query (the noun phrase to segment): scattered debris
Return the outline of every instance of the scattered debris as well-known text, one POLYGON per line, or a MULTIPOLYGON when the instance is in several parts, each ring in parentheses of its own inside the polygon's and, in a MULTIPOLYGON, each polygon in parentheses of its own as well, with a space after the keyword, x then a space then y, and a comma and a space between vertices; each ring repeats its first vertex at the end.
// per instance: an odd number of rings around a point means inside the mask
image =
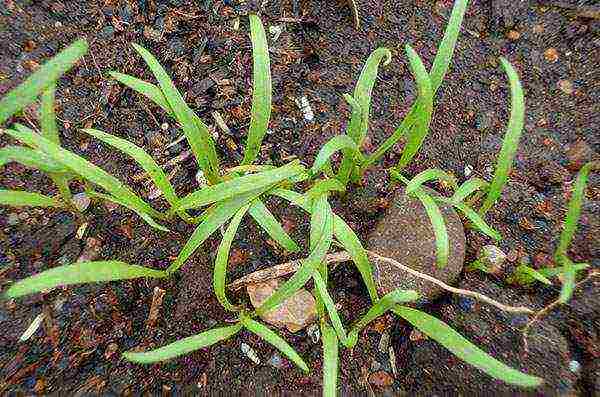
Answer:
POLYGON ((497 275, 501 274, 503 269, 503 264, 505 263, 507 256, 501 249, 494 245, 487 245, 482 247, 478 256, 478 259, 469 265, 469 270, 477 269, 485 272, 497 275))
POLYGON ((86 238, 86 244, 82 252, 78 258, 76 262, 82 262, 93 261, 98 255, 100 251, 102 246, 101 241, 93 237, 86 238))
MULTIPOLYGON (((316 307, 315 300, 311 293, 302 288, 294 294, 275 309, 267 313, 261 317, 264 321, 278 327, 285 327, 291 332, 296 332, 304 328, 316 320, 316 307)), ((266 299, 272 295, 282 282, 282 279, 272 279, 263 283, 249 284, 246 288, 252 304, 255 308, 260 306, 266 299)))
POLYGON ((376 387, 380 388, 384 388, 388 387, 392 385, 394 381, 392 377, 385 371, 381 370, 370 374, 368 379, 370 384, 376 387))
POLYGON ((510 30, 507 34, 507 38, 512 41, 515 41, 519 39, 521 35, 518 31, 514 30, 510 30))
POLYGON ((578 361, 574 360, 571 360, 569 363, 569 370, 574 373, 578 373, 581 369, 581 365, 578 361))
POLYGON ((314 114, 310 104, 307 97, 304 95, 300 97, 295 99, 295 101, 298 107, 302 113, 306 121, 311 122, 314 120, 314 114))
POLYGON ((464 166, 464 173, 465 177, 469 177, 472 173, 474 169, 474 167, 468 164, 464 166))
POLYGON ((261 365, 261 362, 256 352, 247 344, 243 342, 241 344, 241 351, 253 362, 257 365, 261 365))
POLYGON ((22 335, 20 336, 19 341, 23 342, 26 341, 32 337, 36 332, 38 330, 44 319, 44 313, 39 313, 34 319, 28 328, 24 331, 22 335))
POLYGON ((390 345, 390 334, 386 331, 384 331, 381 335, 381 337, 378 346, 379 351, 384 353, 387 352, 390 345))
POLYGON ((390 364, 394 378, 397 378, 398 375, 396 363, 396 359, 395 352, 393 346, 390 346, 388 352, 390 364))
POLYGON ((199 188, 203 188, 207 186, 208 184, 208 182, 202 170, 198 170, 198 171, 196 174, 195 178, 199 186, 199 188))
POLYGON ((568 95, 572 95, 574 91, 574 87, 572 82, 571 81, 563 79, 558 81, 557 85, 560 90, 564 93, 568 95))
POLYGON ((283 24, 279 24, 281 25, 273 25, 269 27, 269 31, 272 37, 272 42, 274 42, 278 40, 280 36, 285 30, 285 25, 283 24))
MULTIPOLYGON (((217 125, 222 131, 228 135, 232 135, 230 128, 227 125, 219 112, 215 110, 211 114, 214 120, 217 125)), ((216 139, 219 136, 214 136, 215 134, 213 132, 213 137, 216 139)))
POLYGON ((276 353, 274 353, 269 360, 268 363, 270 365, 277 369, 282 369, 286 366, 285 365, 284 361, 280 355, 276 353))
POLYGON ((77 230, 76 235, 77 239, 81 240, 85 234, 86 231, 89 224, 88 222, 83 222, 85 223, 81 224, 77 230))
POLYGON ((424 334, 419 330, 415 328, 410 334, 409 336, 409 340, 413 342, 415 342, 427 339, 427 336, 424 334))
POLYGON ((545 59, 549 62, 554 63, 558 60, 559 56, 558 51, 554 48, 548 48, 544 53, 544 55, 545 59))
POLYGON ((117 343, 113 343, 110 343, 107 347, 104 354, 104 358, 107 360, 111 358, 117 352, 118 348, 118 347, 117 343))
POLYGON ((152 301, 148 317, 146 324, 147 329, 151 328, 155 326, 157 321, 161 305, 166 291, 158 287, 154 287, 152 301))

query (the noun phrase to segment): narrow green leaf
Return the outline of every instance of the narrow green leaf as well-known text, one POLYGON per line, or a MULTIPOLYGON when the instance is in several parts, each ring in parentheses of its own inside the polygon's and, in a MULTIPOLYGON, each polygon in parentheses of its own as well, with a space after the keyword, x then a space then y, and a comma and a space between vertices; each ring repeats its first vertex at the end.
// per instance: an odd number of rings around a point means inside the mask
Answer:
POLYGON ((207 127, 194 113, 185 102, 183 98, 166 72, 153 55, 144 48, 136 44, 132 44, 139 54, 140 54, 151 70, 157 80, 162 91, 170 107, 173 111, 176 118, 182 126, 184 132, 192 151, 198 162, 200 167, 211 183, 216 183, 220 180, 218 162, 215 146, 211 135, 207 127))
POLYGON ((260 315, 265 314, 276 308, 280 304, 290 297, 307 283, 316 269, 316 265, 307 259, 302 261, 302 265, 285 283, 278 287, 274 293, 266 299, 255 311, 260 315))
POLYGON ((385 48, 378 48, 370 54, 362 70, 354 91, 354 98, 360 105, 362 115, 361 120, 360 127, 356 136, 351 136, 354 140, 358 147, 360 147, 368 130, 369 117, 372 94, 372 92, 378 72, 379 64, 387 65, 391 60, 392 55, 389 49, 385 48))
POLYGON ((312 276, 315 283, 316 290, 326 309, 333 326, 339 338, 342 343, 346 343, 347 335, 342 323, 334 302, 327 290, 327 286, 325 282, 321 276, 319 272, 314 272, 312 276))
POLYGON ((312 211, 311 201, 304 195, 288 189, 279 188, 271 190, 270 194, 284 199, 289 201, 296 206, 301 208, 308 213, 311 213, 312 211))
POLYGON ((171 206, 174 206, 178 200, 176 193, 167 176, 162 169, 149 154, 145 152, 142 148, 126 140, 99 130, 91 129, 82 129, 82 131, 117 149, 133 158, 138 164, 150 177, 163 194, 171 206))
POLYGON ((473 193, 479 190, 485 190, 490 184, 484 180, 480 178, 471 178, 460 185, 455 191, 451 199, 454 202, 462 202, 473 193))
POLYGON ((520 271, 528 275, 534 279, 543 283, 547 285, 552 285, 552 282, 546 277, 535 269, 532 268, 526 265, 522 264, 523 265, 519 265, 519 271, 520 271))
POLYGON ((280 182, 302 172, 303 168, 296 159, 295 161, 279 168, 258 173, 244 176, 203 188, 188 195, 182 198, 172 210, 181 210, 201 207, 206 205, 233 197, 280 182))
POLYGON ((127 202, 116 198, 116 197, 94 191, 87 191, 87 193, 90 197, 94 197, 111 202, 124 207, 134 212, 144 220, 147 224, 156 229, 165 232, 170 232, 169 229, 157 223, 150 215, 139 210, 133 207, 127 202))
MULTIPOLYGON (((556 266, 558 267, 549 268, 545 268, 539 269, 536 271, 546 277, 551 277, 556 276, 563 273, 565 269, 564 270, 564 266, 556 266)), ((573 264, 573 267, 576 272, 589 268, 589 264, 585 263, 575 263, 577 264, 573 264)))
POLYGON ((479 231, 494 239, 498 241, 502 239, 501 234, 491 227, 471 208, 467 205, 461 202, 457 202, 450 199, 443 197, 439 196, 434 198, 435 201, 441 202, 453 206, 464 214, 472 223, 479 231))
POLYGON ((507 128, 497 162, 495 173, 482 206, 479 211, 479 215, 483 217, 499 198, 502 190, 507 181, 518 146, 522 132, 524 121, 525 108, 523 91, 517 73, 510 63, 506 59, 502 58, 500 60, 510 82, 511 100, 511 113, 507 128))
POLYGON ((309 369, 307 365, 297 352, 282 338, 276 333, 264 325, 248 317, 247 317, 242 320, 244 326, 251 332, 257 335, 278 349, 282 353, 299 367, 303 372, 309 372, 309 369))
POLYGON ((231 311, 238 311, 237 307, 230 303, 226 295, 225 287, 227 276, 227 267, 231 245, 236 234, 241 220, 248 210, 249 203, 238 210, 232 219, 222 239, 217 252, 213 274, 213 288, 218 300, 225 309, 231 311))
POLYGON ((449 250, 449 239, 446 226, 441 212, 439 208, 432 197, 421 189, 417 189, 413 193, 414 196, 420 200, 423 205, 432 224, 436 242, 436 250, 437 260, 436 260, 438 267, 442 268, 446 266, 448 260, 449 250))
POLYGON ((502 380, 506 383, 523 387, 537 387, 544 381, 540 378, 525 374, 502 363, 487 354, 446 324, 438 319, 418 310, 402 306, 398 306, 392 309, 395 313, 406 320, 425 334, 439 343, 455 355, 462 360, 484 372, 494 378, 502 380))
POLYGON ((339 360, 338 345, 338 341, 335 331, 325 321, 321 321, 321 331, 323 343, 323 397, 337 397, 337 392, 338 366, 339 360))
POLYGON ((405 116, 401 123, 392 135, 386 139, 374 153, 367 158, 365 162, 361 166, 361 172, 377 161, 390 149, 409 131, 413 128, 413 125, 417 122, 416 111, 415 112, 417 103, 415 103, 408 113, 405 116))
POLYGON ((291 252, 298 252, 300 248, 296 242, 288 235, 279 222, 260 199, 255 199, 249 210, 249 213, 256 222, 276 241, 287 250, 291 252))
POLYGON ((17 191, 0 189, 0 205, 6 205, 16 207, 28 206, 41 207, 64 207, 64 204, 53 197, 49 197, 41 194, 22 191, 17 191))
POLYGON ((350 149, 355 156, 358 152, 358 147, 350 137, 346 135, 337 135, 324 144, 317 155, 311 169, 311 173, 315 175, 324 167, 331 157, 335 153, 340 150, 346 149, 350 149))
POLYGON ((323 179, 319 180, 305 193, 305 197, 310 201, 315 199, 331 191, 345 191, 345 186, 340 183, 339 180, 331 178, 333 179, 323 179))
POLYGON ((457 183, 455 177, 440 169, 431 168, 421 172, 414 177, 407 185, 405 189, 406 193, 410 195, 415 190, 421 187, 422 184, 431 180, 435 180, 446 181, 455 188, 457 188, 457 183))
POLYGON ((434 93, 437 91, 446 74, 453 55, 453 54, 464 16, 467 8, 468 0, 456 0, 453 7, 444 35, 437 52, 430 72, 430 76, 434 93))
POLYGON ((416 81, 418 93, 417 101, 417 105, 414 111, 414 116, 415 120, 408 134, 407 141, 399 161, 396 167, 401 169, 408 165, 418 151, 429 132, 429 125, 431 120, 433 109, 433 92, 432 83, 419 55, 413 50, 411 46, 405 45, 406 53, 409 59, 409 65, 412 73, 416 81))
POLYGON ((183 247, 175 261, 171 264, 167 270, 168 273, 171 274, 178 270, 204 241, 215 231, 228 220, 241 208, 246 205, 269 189, 267 186, 266 188, 260 189, 228 199, 218 203, 214 207, 207 210, 206 215, 183 247))
POLYGON ((23 126, 15 125, 20 131, 6 130, 7 133, 17 139, 25 141, 36 141, 41 150, 57 162, 68 168, 74 173, 100 186, 118 199, 137 211, 148 214, 156 218, 163 218, 164 216, 153 208, 117 179, 99 167, 93 164, 81 157, 71 152, 64 149, 23 126))
POLYGON ((52 268, 22 280, 13 283, 3 294, 5 298, 15 298, 30 294, 55 287, 87 283, 100 282, 131 279, 144 277, 161 278, 166 276, 166 272, 135 265, 130 265, 126 263, 118 261, 95 261, 93 262, 83 262, 52 268))
POLYGON ((56 123, 55 108, 54 110, 55 100, 55 87, 56 83, 54 82, 43 92, 41 98, 40 121, 42 136, 60 146, 59 132, 56 123))
POLYGON ((342 149, 343 157, 337 176, 338 180, 345 186, 346 186, 354 168, 359 165, 359 159, 357 155, 361 156, 360 161, 364 161, 358 145, 362 120, 362 109, 359 103, 353 97, 348 94, 343 94, 345 99, 351 107, 351 118, 347 126, 346 135, 352 139, 355 144, 356 148, 347 147, 342 149))
POLYGON ((266 35, 260 18, 254 14, 249 15, 253 53, 253 84, 251 118, 246 147, 244 153, 244 157, 242 164, 251 164, 256 158, 259 152, 262 141, 267 131, 271 113, 271 97, 272 93, 269 55, 266 35))
POLYGON ((358 237, 342 218, 334 214, 334 234, 337 240, 350 255, 360 273, 369 295, 372 302, 376 302, 378 299, 377 290, 373 276, 372 266, 368 258, 367 254, 358 237))
POLYGON ((7 93, 4 97, 0 99, 0 125, 4 123, 7 119, 30 104, 34 102, 37 97, 58 79, 67 71, 87 52, 88 46, 86 41, 82 39, 76 41, 53 57, 42 65, 30 76, 25 81, 15 88, 7 93))
POLYGON ((161 108, 171 116, 174 117, 174 113, 160 88, 155 85, 129 75, 116 72, 109 72, 111 77, 149 99, 161 108))
POLYGON ((370 323, 385 313, 397 304, 409 302, 419 299, 419 295, 416 291, 397 289, 384 296, 372 306, 364 316, 353 326, 348 335, 348 347, 353 348, 356 344, 358 340, 358 335, 361 330, 370 323))
POLYGON ((563 229, 561 233, 559 243, 554 255, 556 261, 564 266, 562 285, 559 299, 562 304, 566 303, 571 297, 575 287, 576 272, 573 266, 573 262, 567 257, 567 251, 575 234, 580 216, 582 204, 584 199, 588 175, 594 169, 600 169, 600 162, 589 162, 582 167, 577 176, 574 183, 572 195, 568 205, 568 210, 563 225, 563 229))
POLYGON ((23 147, 15 146, 7 146, 0 149, 0 167, 10 162, 17 162, 27 167, 33 168, 48 173, 66 173, 70 171, 67 168, 52 160, 42 152, 23 147))
POLYGON ((238 333, 243 326, 239 323, 230 326, 212 329, 190 337, 185 338, 170 344, 154 350, 143 352, 127 352, 123 354, 124 359, 137 363, 145 364, 168 360, 212 345, 225 340, 238 333))

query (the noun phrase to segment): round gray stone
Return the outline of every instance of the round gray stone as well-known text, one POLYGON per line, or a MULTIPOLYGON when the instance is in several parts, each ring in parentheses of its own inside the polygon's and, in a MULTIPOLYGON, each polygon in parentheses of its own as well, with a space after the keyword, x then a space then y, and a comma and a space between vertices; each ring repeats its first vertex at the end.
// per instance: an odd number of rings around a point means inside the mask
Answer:
MULTIPOLYGON (((448 284, 454 282, 463 268, 465 253, 465 239, 464 230, 461 220, 450 206, 439 204, 447 229, 449 240, 449 254, 447 266, 440 268, 436 265, 436 249, 434 232, 429 218, 420 200, 405 195, 402 188, 396 194, 390 207, 369 237, 367 244, 370 250, 380 255, 392 258, 402 264, 420 272, 430 275, 448 284)), ((383 295, 399 288, 416 290, 421 294, 422 298, 419 303, 423 304, 440 296, 443 291, 439 286, 402 271, 387 263, 374 263, 374 276, 379 295, 383 295)), ((422 188, 432 195, 439 195, 436 191, 426 188, 422 188)))

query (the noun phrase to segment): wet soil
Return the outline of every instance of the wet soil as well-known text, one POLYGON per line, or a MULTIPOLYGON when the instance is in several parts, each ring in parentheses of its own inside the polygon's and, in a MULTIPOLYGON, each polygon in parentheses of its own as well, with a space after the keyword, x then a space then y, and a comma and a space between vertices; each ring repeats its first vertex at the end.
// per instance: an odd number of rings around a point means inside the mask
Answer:
MULTIPOLYGON (((500 55, 511 61, 520 74, 527 96, 526 126, 511 179, 499 204, 488 214, 488 221, 504 235, 499 247, 510 256, 509 271, 520 261, 528 261, 535 267, 550 265, 572 179, 582 163, 600 153, 600 21, 546 1, 512 8, 513 1, 471 1, 451 69, 438 94, 431 133, 407 172, 408 176, 430 167, 444 168, 464 181, 468 167, 479 177, 490 177, 509 112, 506 80, 497 62, 500 55)), ((110 80, 107 71, 115 70, 152 80, 149 72, 129 44, 140 43, 153 52, 169 72, 191 107, 211 125, 211 112, 220 111, 232 134, 221 134, 217 144, 225 167, 239 163, 249 120, 251 71, 251 48, 245 14, 250 6, 234 1, 51 1, 5 0, 0 3, 0 96, 25 78, 39 63, 80 36, 88 39, 90 51, 81 63, 60 80, 57 99, 63 145, 118 176, 146 198, 149 187, 134 177, 141 171, 131 160, 78 132, 79 128, 94 127, 128 139, 150 151, 161 165, 187 149, 181 143, 166 147, 181 135, 169 118, 144 99, 110 80)), ((0 313, 0 389, 4 393, 147 393, 170 392, 247 394, 320 394, 321 351, 304 332, 284 335, 311 366, 311 374, 303 375, 285 360, 276 368, 267 364, 275 349, 247 333, 165 364, 138 367, 119 358, 123 350, 153 348, 231 320, 210 292, 210 274, 218 239, 214 235, 170 281, 135 281, 73 287, 2 304, 0 313), (146 325, 155 286, 166 291, 156 326, 146 325), (49 318, 26 343, 16 340, 42 311, 49 318), (257 367, 239 350, 242 341, 254 348, 263 362, 257 367)), ((358 0, 362 27, 355 31, 346 1, 276 0, 264 2, 261 15, 266 27, 285 26, 277 41, 270 41, 274 99, 272 120, 260 161, 281 164, 296 156, 309 164, 323 142, 342 131, 350 115, 341 93, 351 92, 367 54, 381 45, 392 49, 393 61, 381 70, 374 92, 369 138, 364 149, 370 150, 392 133, 416 96, 402 47, 409 42, 430 67, 451 8, 451 1, 390 1, 358 0), (307 122, 293 100, 305 94, 315 114, 315 122, 307 122)), ((44 210, 0 209, 0 282, 5 283, 57 265, 71 262, 92 245, 97 259, 116 259, 156 268, 166 268, 193 229, 184 223, 169 225, 173 233, 159 234, 126 210, 94 203, 88 213, 89 225, 82 239, 75 237, 80 222, 68 214, 44 210)), ((369 327, 354 350, 341 352, 340 391, 345 394, 415 391, 414 379, 427 384, 422 390, 437 390, 427 366, 406 368, 420 357, 418 344, 409 340, 410 326, 386 316, 369 327), (390 335, 397 361, 392 365, 380 348, 382 335, 390 335)), ((349 201, 336 201, 334 208, 365 241, 394 194, 383 169, 396 163, 401 143, 370 171, 349 201)), ((599 310, 591 304, 594 294, 575 295, 574 310, 559 311, 550 320, 568 342, 569 353, 584 367, 584 374, 598 373, 599 310)), ((232 278, 288 259, 249 220, 239 231, 230 272, 232 278)), ((600 177, 591 175, 586 203, 570 257, 600 268, 600 177)), ((331 275, 335 301, 341 303, 343 320, 350 321, 369 304, 353 268, 341 266, 331 275)), ((0 175, 1 187, 54 194, 50 181, 40 173, 11 164, 0 175)), ((277 216, 288 224, 298 242, 306 239, 308 220, 300 212, 275 202, 277 216)), ((180 164, 173 180, 179 195, 195 189, 195 163, 190 159, 180 164)), ((522 290, 537 308, 555 298, 556 288, 522 290)), ((484 236, 467 231, 467 261, 472 260, 480 247, 490 242, 484 236)), ((597 389, 597 381, 588 375, 573 381, 574 390, 585 394, 597 389)), ((37 121, 34 106, 15 119, 30 126, 37 121)), ((457 303, 447 297, 430 308, 432 314, 457 303)), ((485 376, 477 376, 483 390, 494 390, 497 382, 485 376)), ((456 381, 445 378, 444 392, 462 391, 456 381)), ((0 136, 0 146, 12 142, 5 136, 0 136)), ((577 7, 581 2, 559 2, 577 7)), ((478 370, 464 366, 465 373, 478 370)))

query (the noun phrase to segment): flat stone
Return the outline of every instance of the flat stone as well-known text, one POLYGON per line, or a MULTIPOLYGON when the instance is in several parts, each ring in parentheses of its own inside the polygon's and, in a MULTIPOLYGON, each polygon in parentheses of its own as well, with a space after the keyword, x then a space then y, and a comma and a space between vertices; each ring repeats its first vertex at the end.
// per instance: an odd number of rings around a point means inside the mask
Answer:
MULTIPOLYGON (((291 332, 297 332, 315 321, 316 317, 316 303, 312 294, 305 289, 303 287, 273 310, 260 317, 266 322, 280 328, 286 327, 291 332)), ((259 307, 266 299, 272 295, 279 286, 284 282, 278 278, 259 283, 248 284, 246 288, 252 304, 255 308, 259 307)))
MULTIPOLYGON (((429 218, 422 204, 418 199, 406 196, 403 189, 397 192, 388 210, 369 237, 367 245, 369 249, 380 255, 392 258, 397 261, 420 272, 428 274, 446 283, 450 284, 455 281, 463 267, 465 254, 465 238, 463 225, 460 219, 452 208, 446 205, 440 205, 440 209, 445 220, 449 241, 449 254, 447 266, 440 268, 436 265, 436 250, 434 232, 429 218)), ((374 275, 379 295, 383 295, 399 288, 416 290, 423 296, 418 304, 423 304, 440 296, 443 290, 438 286, 400 270, 387 263, 374 263, 374 275)), ((424 188, 429 194, 438 195, 432 189, 424 188)))

